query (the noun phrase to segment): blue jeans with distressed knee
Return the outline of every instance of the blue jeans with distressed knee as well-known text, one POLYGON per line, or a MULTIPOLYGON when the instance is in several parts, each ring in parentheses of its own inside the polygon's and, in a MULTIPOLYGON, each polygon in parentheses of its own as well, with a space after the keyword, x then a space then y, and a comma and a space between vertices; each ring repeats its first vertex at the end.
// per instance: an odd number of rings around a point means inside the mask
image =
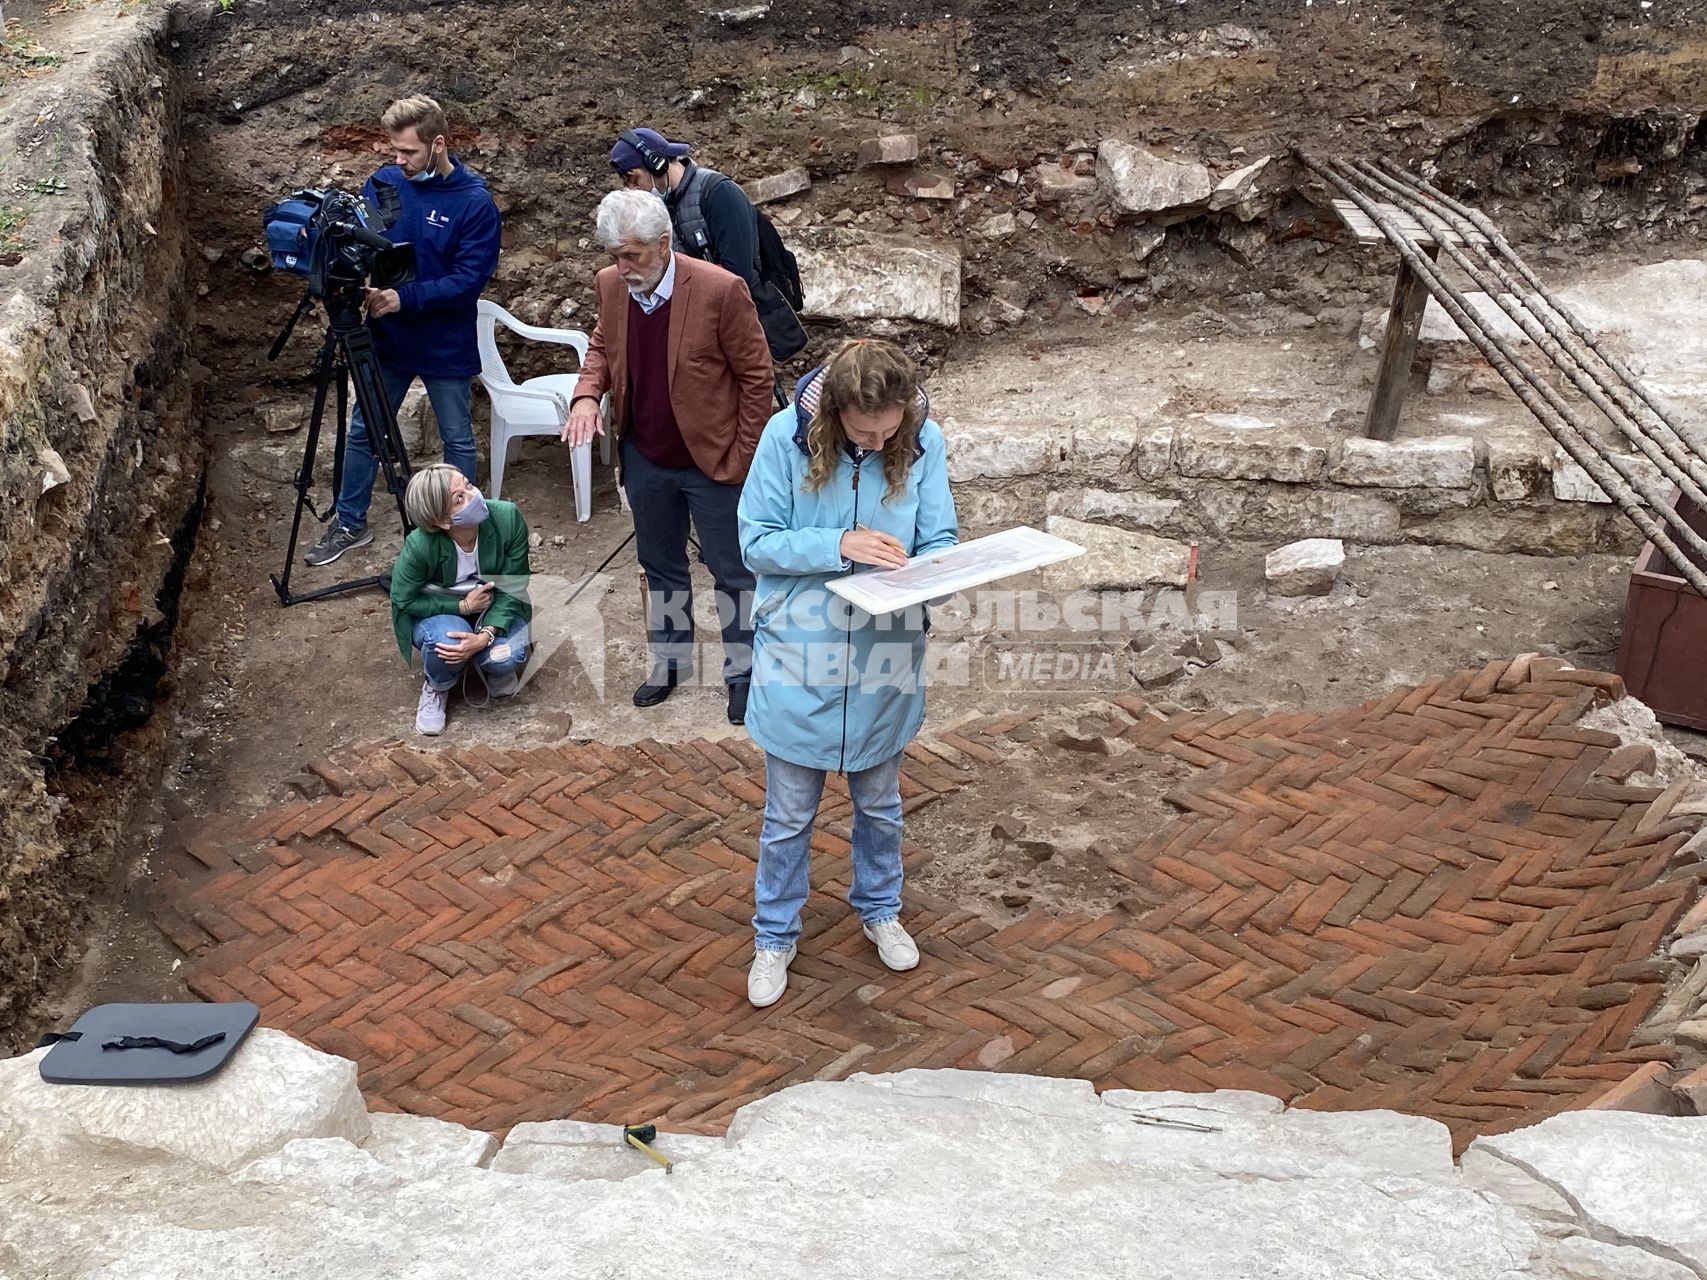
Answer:
MULTIPOLYGON (((425 679, 437 690, 448 690, 456 684, 467 664, 449 662, 439 656, 436 646, 440 643, 456 643, 450 638, 451 632, 473 632, 477 625, 473 620, 458 614, 441 614, 417 620, 413 632, 413 643, 421 653, 425 679)), ((503 636, 491 647, 475 656, 474 661, 486 677, 499 676, 520 671, 527 661, 529 644, 526 624, 519 624, 510 634, 503 636)))
MULTIPOLYGON (((809 893, 810 842, 826 771, 797 765, 766 753, 766 796, 755 885, 756 911, 753 921, 758 950, 786 951, 800 936, 800 913, 809 893)), ((868 926, 899 918, 902 877, 902 804, 899 785, 900 753, 873 767, 846 775, 854 809, 851 847, 852 883, 847 900, 868 926)))

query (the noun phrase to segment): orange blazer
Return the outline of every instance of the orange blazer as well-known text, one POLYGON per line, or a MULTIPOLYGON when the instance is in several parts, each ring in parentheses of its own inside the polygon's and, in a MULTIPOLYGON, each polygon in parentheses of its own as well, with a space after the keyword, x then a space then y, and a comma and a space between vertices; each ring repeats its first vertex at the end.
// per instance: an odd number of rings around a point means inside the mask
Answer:
MULTIPOLYGON (((774 376, 768 345, 745 281, 722 268, 677 253, 667 344, 667 366, 670 402, 683 439, 700 470, 719 483, 743 483, 761 433, 771 413, 774 376)), ((598 319, 573 397, 612 395, 612 425, 619 441, 628 428, 629 373, 625 356, 631 296, 613 265, 597 273, 598 319)))

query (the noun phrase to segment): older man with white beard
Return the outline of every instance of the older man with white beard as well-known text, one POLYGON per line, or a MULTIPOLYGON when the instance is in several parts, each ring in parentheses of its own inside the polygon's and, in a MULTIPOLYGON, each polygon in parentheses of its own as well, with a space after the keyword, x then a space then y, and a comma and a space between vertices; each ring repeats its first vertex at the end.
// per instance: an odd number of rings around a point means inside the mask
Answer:
POLYGON ((609 193, 597 206, 596 234, 613 262, 597 275, 598 319, 561 438, 571 445, 585 443, 604 430, 598 400, 609 391, 622 481, 634 514, 638 556, 648 583, 652 671, 633 696, 636 707, 662 703, 693 664, 694 637, 687 539, 690 517, 716 586, 730 723, 744 723, 751 668, 753 575, 744 565, 738 545, 736 511, 742 485, 771 405, 773 374, 769 349, 745 282, 722 268, 673 252, 669 211, 650 191, 624 190, 609 193))

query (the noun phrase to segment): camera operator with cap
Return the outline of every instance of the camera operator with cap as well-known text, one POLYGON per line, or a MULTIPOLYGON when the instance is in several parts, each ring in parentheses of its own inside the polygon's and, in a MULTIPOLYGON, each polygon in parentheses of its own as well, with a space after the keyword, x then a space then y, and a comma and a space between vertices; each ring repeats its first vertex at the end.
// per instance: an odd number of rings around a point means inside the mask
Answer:
POLYGON ((674 250, 718 265, 744 279, 750 293, 758 293, 758 212, 741 187, 728 176, 688 159, 691 144, 671 141, 650 128, 626 129, 611 149, 610 161, 626 187, 652 191, 662 197, 671 215, 674 250))
MULTIPOLYGON (((446 459, 472 483, 476 480, 476 454, 470 411, 472 378, 481 371, 476 328, 478 298, 496 268, 500 244, 500 215, 483 179, 449 154, 447 119, 436 100, 419 95, 394 102, 381 117, 396 161, 372 175, 362 193, 372 207, 382 208, 381 185, 394 192, 400 213, 383 232, 390 240, 414 245, 418 278, 395 289, 368 289, 365 306, 392 410, 396 411, 416 377, 422 381, 438 424, 446 459)), ((366 521, 376 472, 375 455, 358 405, 351 415, 335 518, 304 559, 312 566, 331 564, 346 552, 374 541, 366 521)))

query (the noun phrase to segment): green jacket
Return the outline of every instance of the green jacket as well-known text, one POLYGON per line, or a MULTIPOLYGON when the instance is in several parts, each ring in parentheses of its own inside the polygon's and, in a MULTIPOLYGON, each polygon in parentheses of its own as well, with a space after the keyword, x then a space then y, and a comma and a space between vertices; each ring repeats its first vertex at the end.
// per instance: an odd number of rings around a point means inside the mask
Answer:
MULTIPOLYGON (((414 622, 426 617, 457 613, 457 598, 423 593, 427 585, 454 586, 456 574, 456 546, 447 532, 417 528, 408 533, 391 575, 391 613, 397 643, 406 662, 412 658, 414 622)), ((526 588, 531 574, 528 527, 518 508, 511 502, 488 498, 488 518, 479 526, 477 556, 482 581, 497 580, 494 600, 480 621, 503 634, 519 622, 527 622, 532 616, 526 588)))

